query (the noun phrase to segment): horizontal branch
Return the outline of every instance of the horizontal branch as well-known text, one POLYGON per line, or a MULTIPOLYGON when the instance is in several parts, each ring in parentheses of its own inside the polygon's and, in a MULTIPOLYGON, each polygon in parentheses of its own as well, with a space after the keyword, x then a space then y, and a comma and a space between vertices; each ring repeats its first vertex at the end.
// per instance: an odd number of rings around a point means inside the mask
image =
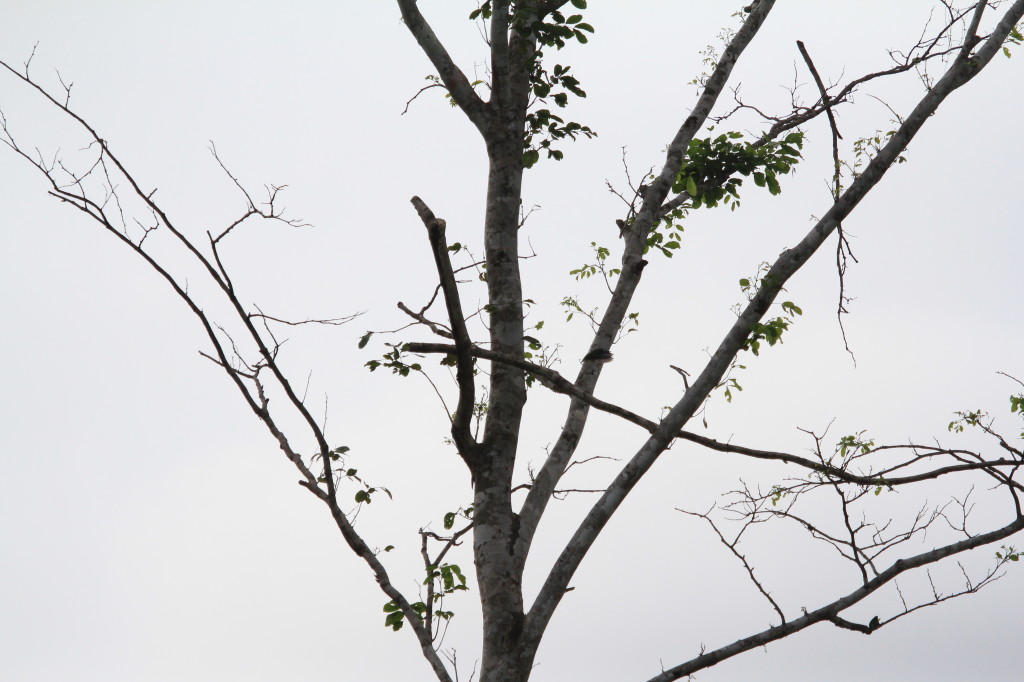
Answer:
MULTIPOLYGON (((859 475, 838 467, 795 454, 778 451, 759 449, 720 441, 681 429, 674 438, 688 441, 719 452, 738 454, 758 459, 778 461, 795 465, 839 481, 866 486, 886 485, 894 487, 938 478, 952 473, 1001 467, 1018 467, 1024 464, 1021 460, 1003 458, 951 465, 912 475, 889 477, 884 472, 899 468, 900 464, 872 475, 859 475)), ((618 405, 605 401, 585 392, 556 371, 521 358, 512 357, 473 345, 471 354, 478 358, 515 366, 535 376, 540 383, 551 391, 577 399, 598 410, 619 417, 653 434, 658 428, 659 424, 618 405)), ((420 342, 409 342, 402 348, 408 352, 420 354, 455 354, 458 348, 451 344, 420 342)), ((905 446, 879 446, 876 450, 888 447, 924 448, 909 443, 905 446)), ((940 450, 938 454, 947 453, 973 454, 968 452, 940 450)))

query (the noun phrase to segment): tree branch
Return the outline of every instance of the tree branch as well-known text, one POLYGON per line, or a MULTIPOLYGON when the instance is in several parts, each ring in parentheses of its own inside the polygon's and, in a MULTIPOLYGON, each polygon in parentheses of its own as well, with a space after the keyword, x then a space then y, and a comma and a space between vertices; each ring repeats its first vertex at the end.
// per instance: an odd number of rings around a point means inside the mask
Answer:
POLYGON ((490 129, 487 105, 477 94, 463 72, 455 64, 445 48, 421 13, 417 5, 417 0, 397 0, 404 21, 423 51, 437 70, 442 81, 456 103, 466 114, 482 134, 487 135, 490 129))
POLYGON ((475 400, 474 359, 471 350, 473 346, 466 324, 445 237, 445 221, 435 217, 433 213, 417 195, 410 199, 427 231, 455 342, 457 365, 456 377, 459 388, 459 396, 451 432, 460 453, 473 471, 474 462, 476 443, 471 431, 471 422, 475 400))
POLYGON ((1024 517, 1017 517, 1010 523, 992 532, 970 538, 895 562, 878 576, 847 595, 789 622, 773 627, 710 652, 705 653, 687 662, 673 667, 652 678, 647 682, 670 682, 687 676, 744 652, 787 637, 812 625, 825 621, 837 623, 838 614, 863 600, 907 571, 934 563, 947 557, 999 541, 1024 529, 1024 517))

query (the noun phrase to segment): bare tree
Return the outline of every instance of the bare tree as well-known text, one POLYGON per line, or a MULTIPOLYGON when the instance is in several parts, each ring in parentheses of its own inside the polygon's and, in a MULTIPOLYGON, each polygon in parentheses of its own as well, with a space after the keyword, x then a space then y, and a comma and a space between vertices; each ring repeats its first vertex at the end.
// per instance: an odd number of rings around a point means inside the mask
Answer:
MULTIPOLYGON (((879 444, 863 433, 845 435, 832 445, 823 434, 807 432, 811 456, 725 442, 688 430, 715 394, 735 391, 740 358, 778 344, 802 309, 779 296, 790 279, 824 246, 833 245, 838 274, 837 315, 846 313, 845 270, 850 253, 842 224, 894 164, 944 100, 969 82, 1020 35, 1024 2, 977 2, 960 8, 944 1, 916 44, 890 54, 892 65, 829 85, 802 41, 793 47, 806 81, 814 84, 815 99, 807 104, 794 94, 791 110, 772 114, 733 93, 734 105, 719 105, 735 68, 774 9, 775 0, 756 0, 738 13, 741 23, 708 58, 708 72, 697 79, 701 96, 668 142, 664 161, 623 190, 610 187, 625 202, 608 247, 595 245, 595 261, 574 272, 579 277, 600 276, 608 288, 602 308, 589 310, 570 298, 562 302, 569 314, 587 317, 594 333, 574 379, 555 370, 555 350, 538 339, 540 327, 527 329, 520 261, 532 255, 523 243, 523 173, 539 162, 562 159, 564 143, 595 132, 556 113, 585 93, 569 67, 554 63, 550 56, 569 42, 586 43, 593 30, 580 13, 586 0, 484 0, 472 14, 489 51, 487 77, 474 82, 455 64, 415 0, 397 0, 405 24, 437 72, 427 89, 440 88, 476 128, 486 145, 489 167, 481 257, 446 239, 446 224, 421 197, 410 198, 437 270, 437 281, 420 306, 397 305, 410 322, 398 332, 366 332, 359 348, 386 337, 383 355, 368 366, 427 377, 449 416, 451 442, 472 478, 472 499, 445 517, 442 530, 419 531, 425 590, 414 598, 400 591, 376 547, 356 530, 348 496, 353 488, 357 510, 389 490, 363 480, 347 462, 349 448, 330 442, 296 378, 282 364, 282 324, 344 324, 356 317, 292 320, 265 312, 240 294, 221 254, 240 225, 255 218, 299 224, 280 209, 280 187, 268 186, 261 200, 248 191, 211 150, 247 205, 237 219, 198 240, 177 225, 96 129, 71 107, 71 85, 49 91, 32 75, 30 57, 21 68, 4 63, 5 70, 81 127, 88 140, 85 165, 47 156, 23 144, 5 118, 0 117, 5 143, 45 178, 50 195, 94 220, 162 277, 197 319, 210 341, 204 355, 221 369, 300 474, 300 485, 322 503, 350 549, 363 560, 386 597, 386 625, 396 630, 408 625, 438 680, 459 679, 459 665, 441 641, 454 613, 444 600, 469 586, 467 574, 451 559, 469 537, 483 618, 482 658, 470 674, 485 682, 523 682, 531 676, 539 646, 578 569, 607 524, 655 462, 678 440, 738 457, 785 465, 787 476, 765 486, 742 483, 713 510, 680 509, 704 523, 741 565, 773 614, 772 626, 666 667, 650 680, 677 680, 822 622, 869 635, 909 613, 985 587, 1021 556, 1013 547, 1001 546, 990 569, 975 575, 965 569, 963 586, 916 601, 904 599, 902 609, 858 623, 849 610, 902 576, 979 547, 998 544, 1024 528, 1018 472, 1024 453, 980 411, 962 412, 949 429, 977 428, 992 439, 994 454, 933 444, 879 444), (683 391, 658 419, 596 397, 598 382, 615 345, 637 320, 630 308, 650 259, 677 250, 681 222, 700 208, 737 207, 745 178, 774 195, 804 154, 804 131, 813 124, 827 131, 834 171, 828 179, 833 201, 802 239, 741 284, 746 299, 733 324, 698 372, 678 369, 683 391), (861 579, 827 603, 793 614, 773 597, 740 542, 768 523, 794 525, 853 565, 861 579), (923 96, 890 132, 856 141, 846 156, 835 112, 873 82, 902 77, 923 81, 923 96), (564 482, 568 469, 589 459, 577 451, 592 409, 604 412, 641 428, 633 453, 599 490, 575 490, 564 482), (524 592, 523 577, 539 527, 554 499, 573 493, 595 495, 589 511, 551 566, 532 602, 524 592), (528 391, 542 388, 566 398, 566 418, 541 467, 522 481, 515 476, 528 391), (953 477, 960 491, 939 504, 925 502, 903 523, 884 510, 885 491, 910 490, 953 477), (1002 497, 1001 519, 982 532, 969 523, 972 488, 987 484, 1002 497), (753 113, 763 131, 750 139, 737 131, 699 138, 705 126, 753 113), (157 231, 169 234, 188 261, 168 261, 151 251, 149 237, 157 231), (450 385, 424 369, 419 360, 431 356, 452 370, 450 385), (464 293, 483 281, 486 303, 472 310, 464 293), (930 549, 914 552, 909 544, 928 535, 930 549), (310 456, 297 444, 311 438, 317 447, 310 456), (406 342, 410 329, 434 339, 406 342), (189 286, 198 271, 210 288, 189 286)), ((1024 412, 1024 393, 1010 398, 1013 412, 1024 412)))

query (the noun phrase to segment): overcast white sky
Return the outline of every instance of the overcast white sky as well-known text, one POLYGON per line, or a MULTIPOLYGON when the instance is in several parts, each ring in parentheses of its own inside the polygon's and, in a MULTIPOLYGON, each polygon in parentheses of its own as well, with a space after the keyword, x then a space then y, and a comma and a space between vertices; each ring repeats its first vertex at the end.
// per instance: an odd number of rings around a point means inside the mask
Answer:
MULTIPOLYGON (((98 227, 47 197, 41 177, 0 148, 0 301, 3 307, 0 449, 0 679, 24 681, 412 680, 431 676, 410 634, 383 628, 382 594, 233 389, 197 351, 206 347, 199 327, 163 283, 98 227)), ((20 64, 39 42, 32 73, 56 88, 55 68, 74 86, 72 101, 180 225, 197 237, 232 222, 245 205, 206 151, 209 139, 246 185, 286 184, 289 211, 315 228, 253 223, 229 246, 228 264, 246 295, 272 314, 297 318, 367 313, 346 328, 290 331, 286 360, 328 421, 332 442, 353 447, 352 465, 396 495, 364 511, 358 523, 373 546, 397 545, 387 559, 397 585, 416 593, 418 529, 470 499, 468 478, 444 440, 444 416, 426 383, 367 373, 361 366, 383 348, 355 349, 361 333, 404 325, 396 301, 421 306, 433 289, 433 266, 409 197, 417 193, 449 224, 449 238, 479 249, 486 158, 474 130, 432 90, 400 114, 431 70, 390 2, 8 2, 0 28, 0 59, 20 64)), ((711 403, 708 435, 755 446, 799 451, 810 444, 797 426, 837 436, 866 428, 880 441, 988 443, 944 432, 954 410, 986 408, 1013 434, 1006 397, 1015 387, 996 371, 1023 376, 1019 261, 1024 244, 1019 212, 1024 50, 1015 60, 1001 58, 940 109, 911 147, 908 163, 895 169, 846 224, 857 258, 846 283, 854 300, 846 324, 857 367, 844 351, 834 315, 838 285, 829 251, 791 281, 787 295, 806 311, 780 346, 747 363, 736 401, 711 403)), ((660 462, 588 557, 552 625, 533 679, 636 680, 768 626, 774 614, 706 529, 673 508, 705 509, 740 480, 769 483, 788 473, 679 446, 660 462)), ((614 247, 619 206, 603 183, 623 184, 621 148, 636 176, 654 165, 693 101, 700 57, 740 2, 593 2, 594 39, 555 58, 573 65, 589 96, 570 111, 601 136, 569 147, 563 163, 543 163, 528 175, 525 202, 541 206, 524 229, 538 255, 523 267, 546 341, 563 343, 561 370, 573 376, 587 344, 583 326, 563 323, 556 304, 566 294, 600 306, 601 286, 575 283, 566 273, 586 260, 591 240, 614 247)), ((670 363, 698 372, 705 351, 728 329, 740 279, 796 241, 827 208, 828 135, 820 122, 809 128, 805 162, 776 199, 748 187, 740 211, 695 213, 676 259, 651 258, 637 303, 642 329, 618 346, 598 394, 655 419, 681 388, 670 363)), ((869 637, 824 626, 702 672, 700 680, 1010 679, 1024 663, 1019 641, 1024 575, 1015 571, 980 594, 927 610, 869 637)), ((923 0, 829 3, 782 1, 736 70, 745 100, 781 113, 802 39, 830 82, 888 66, 886 51, 916 41, 933 3, 923 0)), ((855 587, 856 570, 798 535, 767 527, 746 548, 790 614, 855 587)), ((74 160, 82 143, 17 80, 1 75, 0 105, 23 144, 74 160)), ((485 49, 467 15, 474 2, 422 0, 420 5, 465 71, 484 70, 485 49)), ((532 392, 522 462, 538 463, 561 422, 565 401, 542 396, 532 392)), ((554 507, 529 576, 534 583, 589 504, 579 497, 554 507)), ((644 435, 599 416, 579 455, 628 458, 644 435)), ((892 126, 885 106, 864 94, 839 117, 847 141, 892 126)), ((466 677, 477 654, 474 594, 450 604, 458 613, 449 637, 466 677)), ((921 88, 912 77, 876 91, 905 113, 921 88)), ((598 486, 618 469, 601 462, 574 475, 573 485, 598 486)), ((890 591, 854 615, 893 615, 899 603, 890 591)), ((956 565, 933 572, 940 590, 959 588, 956 565)), ((991 562, 987 548, 964 560, 975 569, 991 562)), ((979 503, 976 528, 1001 516, 979 503)), ((907 512, 910 494, 881 501, 907 512)), ((908 595, 923 595, 921 578, 903 583, 908 595)), ((966 489, 930 489, 933 502, 966 489)), ((730 126, 757 131, 754 119, 730 126)))

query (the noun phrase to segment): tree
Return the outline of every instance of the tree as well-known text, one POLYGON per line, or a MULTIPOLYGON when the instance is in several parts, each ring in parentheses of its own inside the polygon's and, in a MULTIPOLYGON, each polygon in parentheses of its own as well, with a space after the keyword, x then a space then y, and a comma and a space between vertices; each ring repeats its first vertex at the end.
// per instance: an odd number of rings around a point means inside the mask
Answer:
MULTIPOLYGON (((524 233, 531 219, 523 203, 523 171, 561 157, 570 139, 593 131, 558 114, 582 90, 571 69, 555 63, 561 42, 586 42, 591 27, 568 3, 484 3, 472 17, 485 26, 491 69, 476 87, 450 59, 414 2, 399 2, 404 21, 437 70, 437 84, 469 119, 485 141, 489 166, 482 256, 446 237, 447 224, 421 199, 412 199, 436 265, 435 307, 403 306, 416 331, 361 335, 360 346, 387 344, 369 367, 407 376, 437 377, 436 359, 453 368, 455 390, 433 379, 451 417, 451 441, 473 479, 472 499, 452 499, 440 525, 421 532, 426 578, 422 594, 408 597, 385 567, 388 545, 367 544, 353 526, 352 504, 373 511, 386 490, 358 470, 348 447, 330 438, 302 389, 303 375, 290 373, 278 316, 252 306, 223 254, 246 220, 258 217, 299 225, 280 211, 280 188, 271 186, 264 204, 221 164, 246 199, 245 211, 201 242, 183 229, 104 137, 69 108, 70 84, 59 97, 38 92, 85 127, 88 145, 84 167, 37 153, 5 124, 9 146, 46 175, 54 195, 95 219, 160 274, 199 320, 208 337, 207 357, 219 365, 301 474, 301 484, 324 504, 348 545, 365 561, 386 593, 386 625, 412 630, 439 679, 448 679, 438 641, 456 607, 450 605, 467 584, 479 594, 484 614, 480 680, 520 680, 528 678, 540 640, 590 547, 648 469, 679 439, 722 453, 794 465, 802 472, 794 478, 773 469, 764 485, 744 485, 724 502, 724 511, 738 513, 738 528, 687 504, 687 510, 706 522, 745 569, 777 617, 770 628, 668 667, 655 679, 676 679, 823 621, 870 634, 922 605, 945 600, 942 594, 861 620, 848 617, 848 609, 909 571, 976 547, 1001 544, 1022 526, 1013 475, 1022 455, 978 410, 965 411, 950 427, 976 427, 998 439, 996 454, 938 445, 878 445, 870 435, 854 431, 833 443, 811 432, 812 457, 732 444, 696 433, 710 399, 737 398, 745 371, 780 342, 803 311, 784 286, 830 238, 840 264, 838 304, 846 306, 844 221, 904 152, 937 107, 1015 41, 1024 2, 990 12, 985 4, 949 11, 891 68, 827 87, 805 46, 798 45, 802 78, 819 92, 781 115, 766 116, 761 134, 740 134, 762 109, 724 102, 732 71, 775 6, 763 0, 750 6, 721 54, 709 53, 708 74, 698 79, 700 96, 670 144, 665 165, 627 177, 627 189, 613 186, 629 208, 594 234, 594 256, 574 275, 607 282, 610 296, 599 310, 574 297, 559 297, 568 317, 592 321, 595 335, 584 349, 578 378, 552 364, 553 352, 520 280, 524 233), (682 225, 756 199, 757 187, 778 195, 793 168, 809 151, 804 132, 832 144, 832 203, 798 244, 739 283, 746 302, 702 371, 679 372, 680 397, 663 416, 645 416, 594 396, 614 343, 635 327, 633 299, 648 265, 664 269, 675 263, 662 260, 680 250, 682 225), (564 477, 595 409, 645 430, 617 473, 601 484, 576 530, 527 603, 522 578, 541 517, 566 483, 564 477), (770 519, 795 522, 848 557, 860 578, 857 585, 806 611, 777 603, 736 541, 770 519), (847 104, 853 85, 863 88, 892 77, 922 75, 928 86, 918 106, 896 113, 900 124, 848 144, 834 115, 847 104), (538 471, 525 471, 521 425, 527 398, 546 390, 567 397, 569 414, 538 471), (951 504, 930 505, 905 524, 868 521, 893 493, 954 474, 965 479, 951 504), (1007 509, 984 532, 968 531, 969 486, 995 483, 1007 509), (844 537, 833 531, 829 514, 807 518, 803 511, 821 492, 833 495, 844 537), (191 267, 157 252, 166 233, 185 248, 191 267), (472 533, 475 574, 454 553, 472 533), (486 286, 485 304, 473 306, 473 282, 458 282, 469 274, 486 286), (908 545, 926 532, 938 542, 927 552, 908 545), (706 131, 715 104, 728 116, 706 131), (294 410, 299 419, 280 416, 278 404, 294 410), (195 282, 200 274, 210 279, 210 290, 195 282), (440 338, 422 342, 421 330, 440 338), (943 537, 941 523, 954 528, 943 537)), ((998 550, 994 567, 968 578, 967 593, 987 584, 1018 554, 1010 545, 998 550)), ((7 70, 28 86, 37 85, 27 65, 7 70)), ((1019 392, 1010 407, 1020 413, 1019 392)))

